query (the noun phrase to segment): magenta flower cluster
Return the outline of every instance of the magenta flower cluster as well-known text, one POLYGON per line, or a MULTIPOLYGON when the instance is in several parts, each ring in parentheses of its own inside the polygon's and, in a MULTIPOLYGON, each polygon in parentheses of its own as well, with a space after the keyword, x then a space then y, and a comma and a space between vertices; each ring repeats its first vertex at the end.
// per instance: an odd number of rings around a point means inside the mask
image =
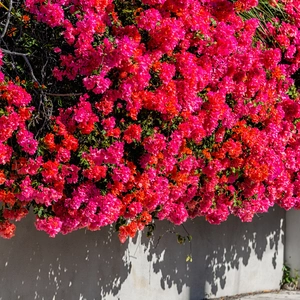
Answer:
POLYGON ((211 224, 219 224, 233 214, 245 222, 250 222, 255 214, 265 212, 275 204, 287 209, 300 208, 300 99, 291 76, 300 68, 300 1, 270 1, 272 5, 280 7, 290 19, 284 21, 277 18, 267 22, 264 39, 258 39, 256 33, 261 24, 257 18, 244 19, 242 13, 255 8, 259 1, 197 0, 150 0, 134 1, 127 7, 123 4, 131 1, 95 0, 25 0, 26 8, 37 20, 60 32, 69 52, 59 45, 52 49, 58 59, 53 75, 57 80, 70 82, 80 79, 84 92, 73 105, 57 109, 49 122, 50 130, 37 140, 27 126, 36 111, 31 105, 31 97, 24 89, 12 82, 6 82, 2 72, 0 78, 0 198, 2 204, 2 220, 0 234, 4 237, 12 237, 14 229, 13 220, 20 220, 32 205, 37 215, 36 228, 45 231, 52 237, 60 232, 65 234, 81 228, 95 230, 116 223, 121 243, 156 220, 166 219, 179 226, 189 218, 204 216, 211 224), (18 143, 16 147, 11 146, 12 138, 18 143))

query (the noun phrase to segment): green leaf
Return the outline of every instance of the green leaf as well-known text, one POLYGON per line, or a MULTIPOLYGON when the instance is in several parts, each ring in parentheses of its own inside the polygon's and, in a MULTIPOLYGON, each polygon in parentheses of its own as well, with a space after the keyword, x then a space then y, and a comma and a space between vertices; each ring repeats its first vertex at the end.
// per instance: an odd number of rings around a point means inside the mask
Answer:
POLYGON ((186 239, 185 238, 185 237, 179 234, 175 234, 177 235, 177 242, 180 244, 184 244, 186 239))
POLYGON ((187 239, 190 243, 192 241, 192 237, 193 236, 189 235, 188 234, 187 239))
POLYGON ((188 256, 187 254, 186 261, 187 262, 192 262, 192 256, 190 253, 188 256))

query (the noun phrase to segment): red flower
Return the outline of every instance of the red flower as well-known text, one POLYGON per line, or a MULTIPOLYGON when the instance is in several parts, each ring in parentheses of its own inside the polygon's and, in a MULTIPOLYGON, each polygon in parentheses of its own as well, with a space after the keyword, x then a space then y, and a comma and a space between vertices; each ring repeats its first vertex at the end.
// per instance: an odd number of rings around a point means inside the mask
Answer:
POLYGON ((5 222, 0 222, 0 235, 2 238, 9 239, 15 235, 15 232, 16 226, 8 221, 8 220, 3 221, 5 222))
POLYGON ((78 148, 78 141, 73 135, 69 134, 68 134, 64 136, 64 140, 62 141, 62 145, 67 149, 71 151, 76 151, 78 148))
POLYGON ((106 177, 107 167, 105 166, 92 166, 88 169, 86 169, 82 172, 84 176, 91 180, 96 181, 94 182, 101 180, 101 179, 106 177))
POLYGON ((1 170, 0 173, 0 184, 1 186, 4 182, 5 184, 6 178, 4 172, 1 170))
POLYGON ((44 142, 46 146, 50 151, 50 152, 57 151, 58 147, 55 143, 54 138, 55 137, 53 133, 47 133, 45 137, 44 138, 44 142))
POLYGON ((136 124, 131 124, 133 125, 129 125, 127 129, 124 132, 124 134, 123 139, 129 144, 133 142, 134 140, 138 142, 141 141, 141 136, 142 130, 141 126, 136 124))

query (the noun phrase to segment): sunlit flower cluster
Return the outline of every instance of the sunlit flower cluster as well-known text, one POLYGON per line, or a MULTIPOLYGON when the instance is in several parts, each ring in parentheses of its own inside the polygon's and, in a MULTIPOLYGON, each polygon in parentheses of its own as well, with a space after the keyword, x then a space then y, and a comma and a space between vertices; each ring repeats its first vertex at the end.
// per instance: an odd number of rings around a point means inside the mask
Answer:
POLYGON ((36 139, 31 128, 35 112, 31 104, 31 97, 19 84, 5 81, 4 75, 0 73, 0 199, 2 205, 0 220, 0 236, 7 238, 13 236, 15 225, 10 222, 20 220, 32 205, 37 216, 36 228, 47 232, 52 237, 59 233, 65 234, 81 228, 96 230, 115 223, 121 243, 157 220, 168 220, 178 226, 188 219, 203 216, 212 224, 221 224, 231 213, 247 223, 255 214, 265 212, 275 204, 287 209, 300 207, 300 101, 291 76, 300 68, 300 1, 272 1, 273 5, 279 5, 289 17, 288 22, 276 18, 266 24, 267 31, 263 39, 257 39, 256 32, 261 25, 258 19, 244 19, 242 13, 256 7, 259 1, 197 0, 144 0, 140 1, 100 0, 56 0, 50 1, 26 0, 26 9, 40 21, 61 32, 67 48, 58 45, 52 50, 59 59, 52 73, 57 81, 72 81, 80 79, 84 92, 70 107, 54 107, 54 112, 47 125, 47 133, 36 139))

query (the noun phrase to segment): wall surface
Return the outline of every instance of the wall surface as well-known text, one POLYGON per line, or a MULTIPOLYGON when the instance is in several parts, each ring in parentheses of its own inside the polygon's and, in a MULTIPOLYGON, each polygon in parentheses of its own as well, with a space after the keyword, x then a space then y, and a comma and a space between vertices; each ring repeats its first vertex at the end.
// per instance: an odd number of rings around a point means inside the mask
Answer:
MULTIPOLYGON (((300 272, 300 211, 298 210, 291 210, 286 213, 286 233, 285 256, 285 261, 292 269, 293 274, 291 275, 295 276, 297 272, 299 276, 300 272)), ((299 288, 300 286, 300 281, 299 283, 299 288)))
POLYGON ((230 217, 228 221, 218 226, 210 225, 201 218, 186 223, 184 227, 176 227, 176 231, 184 235, 186 229, 193 237, 192 244, 179 245, 172 227, 166 221, 156 227, 154 239, 149 239, 144 235, 140 235, 131 242, 120 244, 116 234, 107 228, 97 232, 78 231, 66 236, 59 236, 54 239, 49 238, 46 234, 35 230, 32 218, 28 218, 18 224, 16 237, 10 240, 0 240, 0 300, 22 299, 27 300, 39 299, 50 300, 84 300, 102 299, 139 300, 165 300, 197 300, 271 289, 278 289, 282 273, 284 228, 285 212, 278 208, 255 218, 252 223, 242 223, 236 218, 230 217), (186 262, 186 257, 191 253, 193 258, 193 262, 186 262))

